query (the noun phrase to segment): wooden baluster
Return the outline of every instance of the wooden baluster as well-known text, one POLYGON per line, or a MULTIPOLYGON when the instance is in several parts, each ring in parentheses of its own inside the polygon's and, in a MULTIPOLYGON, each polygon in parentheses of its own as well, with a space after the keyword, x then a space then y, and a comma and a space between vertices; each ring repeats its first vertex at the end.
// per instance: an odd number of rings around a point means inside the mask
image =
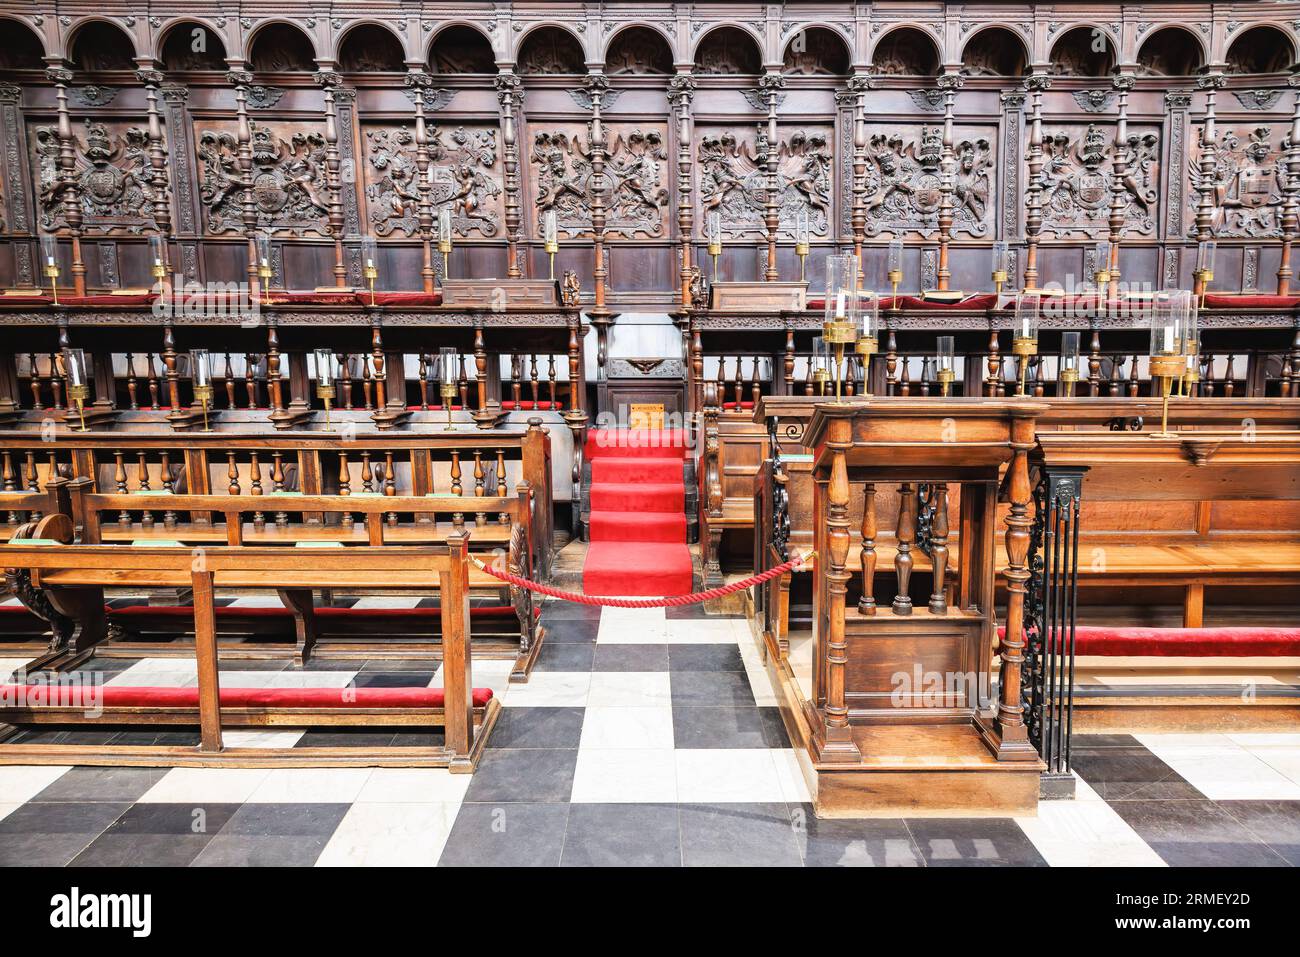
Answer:
POLYGON ((898 362, 896 335, 894 330, 889 328, 886 343, 886 395, 894 395, 897 385, 897 379, 896 374, 898 362))
POLYGON ((372 398, 373 380, 369 356, 362 354, 361 359, 363 378, 362 386, 364 411, 372 411, 374 407, 372 398))
POLYGON ((861 537, 862 541, 860 558, 862 575, 862 593, 858 606, 859 613, 865 615, 875 615, 877 608, 874 591, 877 557, 875 543, 878 532, 876 508, 876 485, 870 482, 865 484, 864 508, 861 526, 861 537))
POLYGON ((514 350, 510 357, 510 400, 512 404, 511 408, 519 410, 522 399, 522 376, 521 361, 518 352, 514 350))
POLYGON ((1140 385, 1138 373, 1138 357, 1134 355, 1130 357, 1129 372, 1128 393, 1129 397, 1136 397, 1139 395, 1140 385))
POLYGON ((1045 364, 1042 356, 1036 356, 1033 363, 1035 372, 1034 375, 1034 388, 1033 395, 1036 397, 1043 397, 1045 393, 1044 368, 1045 364))
MULTIPOLYGON (((259 459, 257 452, 250 452, 250 494, 256 496, 263 496, 262 474, 259 459)), ((266 523, 264 511, 259 510, 254 512, 253 521, 254 527, 260 530, 264 528, 266 523)))
POLYGON ((916 489, 913 483, 903 483, 899 489, 900 502, 896 534, 897 542, 897 551, 895 559, 895 569, 898 583, 896 596, 891 607, 894 614, 903 616, 912 614, 913 607, 909 592, 911 574, 914 562, 911 552, 917 529, 917 506, 916 489))
POLYGON ((725 405, 726 397, 725 356, 718 356, 718 366, 715 381, 719 404, 725 405))
POLYGON ((251 353, 245 353, 244 357, 245 365, 245 407, 251 410, 258 408, 258 400, 257 369, 260 362, 258 355, 251 353))
MULTIPOLYGON (((485 475, 481 451, 476 449, 474 453, 474 468, 473 472, 475 481, 474 497, 482 497, 486 494, 484 481, 485 475)), ((482 526, 486 524, 486 513, 479 511, 475 515, 477 525, 482 526)))
MULTIPOLYGON (((124 453, 120 451, 113 451, 115 468, 114 479, 117 495, 128 495, 127 474, 124 459, 124 453)), ((123 509, 119 511, 118 524, 124 527, 130 527, 132 523, 132 518, 129 510, 123 509)), ((33 475, 35 474, 33 463, 33 475)))
POLYGON ((470 409, 469 394, 469 381, 467 376, 466 357, 462 353, 459 357, 459 369, 458 376, 460 400, 460 404, 462 409, 466 410, 470 409))
MULTIPOLYGON (((141 451, 137 453, 137 486, 139 491, 148 492, 152 490, 150 482, 147 459, 145 452, 141 451)), ((144 510, 141 516, 141 527, 150 528, 156 523, 152 511, 144 510)))
POLYGON ((1110 397, 1117 397, 1121 395, 1122 389, 1121 384, 1123 376, 1122 365, 1122 357, 1118 356, 1112 356, 1108 390, 1110 397))
MULTIPOLYGON (((350 470, 346 451, 340 449, 339 454, 338 481, 339 487, 339 494, 345 496, 350 495, 351 491, 350 470)), ((343 512, 340 517, 340 522, 342 526, 349 528, 355 523, 351 512, 343 512)))
POLYGON ((1223 394, 1225 398, 1232 398, 1235 393, 1235 364, 1236 358, 1235 354, 1229 353, 1227 357, 1226 372, 1224 380, 1223 394))
POLYGON ((138 410, 138 387, 137 378, 134 365, 134 354, 129 352, 125 354, 127 378, 128 406, 130 410, 138 410))
POLYGON ((549 405, 551 411, 558 407, 557 398, 557 376, 555 356, 553 353, 548 356, 548 387, 549 405))
POLYGON ((1001 370, 1002 362, 1000 352, 999 330, 993 329, 990 334, 989 349, 986 366, 987 372, 985 383, 985 396, 996 397, 1001 378, 1001 370))
POLYGON ((931 363, 931 357, 927 356, 923 356, 921 360, 920 383, 920 395, 927 398, 931 393, 930 385, 933 375, 933 371, 931 363))
MULTIPOLYGON (((385 451, 384 471, 382 487, 383 495, 391 497, 397 495, 394 457, 392 451, 385 451)), ((399 524, 397 512, 387 512, 387 524, 391 527, 395 527, 399 524)))
POLYGON ((537 355, 534 353, 529 356, 529 371, 532 401, 534 410, 538 409, 540 400, 540 382, 538 371, 537 355))
POLYGON ((1090 337, 1088 364, 1088 393, 1090 397, 1096 397, 1100 395, 1102 358, 1099 331, 1094 329, 1090 337))
POLYGON ((751 389, 750 387, 751 401, 756 409, 761 396, 760 365, 760 357, 756 355, 753 358, 751 370, 751 389))
POLYGON ((785 394, 794 395, 795 369, 795 354, 794 333, 792 329, 787 329, 785 346, 783 371, 785 383, 785 394))
MULTIPOLYGON (((39 491, 39 475, 34 452, 29 451, 25 455, 26 461, 27 483, 27 490, 33 492, 39 491)), ((44 515, 39 511, 33 511, 28 518, 32 521, 39 521, 44 515)))
POLYGON ((736 411, 740 411, 742 402, 744 397, 744 388, 742 370, 742 357, 737 355, 734 375, 733 380, 734 398, 736 411))
MULTIPOLYGON (((454 448, 451 452, 452 459, 450 473, 452 495, 463 496, 463 490, 461 482, 461 476, 460 451, 454 448)), ((464 512, 456 512, 453 516, 453 525, 457 528, 462 528, 464 524, 464 512)))
POLYGON ((32 397, 32 409, 37 411, 45 409, 42 399, 42 391, 36 353, 29 353, 29 361, 30 371, 29 386, 32 397))
POLYGON ((898 384, 898 395, 905 397, 910 396, 910 357, 906 356, 901 357, 901 378, 898 384))
MULTIPOLYGON (((273 453, 272 480, 274 492, 284 492, 286 478, 283 465, 283 453, 276 451, 273 453)), ((279 527, 288 527, 288 515, 284 510, 278 510, 275 516, 275 524, 279 527)))
POLYGON ((233 495, 241 495, 241 485, 239 479, 239 472, 236 460, 236 453, 233 451, 226 451, 228 466, 227 474, 228 478, 228 494, 233 495))
POLYGON ((815 396, 815 389, 812 372, 813 370, 813 356, 808 356, 805 363, 804 390, 806 396, 815 396))
POLYGON ((146 374, 147 388, 149 393, 150 411, 160 411, 160 386, 153 352, 146 352, 146 374))
POLYGON ((429 359, 428 354, 423 352, 418 355, 417 377, 419 384, 419 395, 420 399, 419 406, 420 411, 429 411, 428 401, 429 396, 428 391, 429 385, 428 381, 429 359))
POLYGON ((349 411, 353 409, 353 396, 352 377, 351 373, 353 358, 352 354, 344 354, 340 363, 341 378, 340 389, 340 408, 349 411))
POLYGON ((237 406, 236 386, 231 353, 225 352, 223 383, 227 401, 227 410, 235 410, 237 406))
POLYGON ((49 384, 52 400, 52 406, 55 411, 64 410, 63 393, 63 381, 58 372, 57 354, 49 353, 49 384))
MULTIPOLYGON (((503 449, 498 449, 496 455, 496 463, 495 467, 496 477, 496 496, 505 498, 508 488, 506 477, 506 467, 503 449)), ((499 523, 503 525, 509 525, 509 513, 501 512, 498 516, 499 523)))
POLYGON ((929 609, 933 614, 942 615, 947 613, 945 578, 949 554, 948 543, 949 528, 948 511, 948 483, 936 483, 933 488, 932 502, 934 510, 931 522, 931 553, 933 568, 932 594, 929 603, 929 609))
POLYGON ((858 358, 852 351, 846 352, 845 359, 844 381, 842 386, 843 394, 850 397, 854 396, 856 392, 857 375, 859 367, 858 362, 858 358))
POLYGON ((373 493, 375 489, 372 481, 374 474, 371 463, 371 455, 369 451, 362 450, 361 469, 362 490, 366 493, 373 493))
MULTIPOLYGON (((0 469, 0 482, 5 492, 14 492, 18 491, 17 480, 17 471, 15 470, 12 452, 5 450, 3 454, 0 469)), ((8 524, 13 526, 18 524, 18 515, 17 511, 9 510, 8 515, 8 524)))
MULTIPOLYGON (((170 494, 175 492, 175 478, 173 474, 171 463, 171 453, 163 450, 160 454, 161 466, 161 478, 163 491, 170 494)), ((165 529, 175 529, 177 522, 176 510, 168 509, 164 511, 163 522, 165 529)))

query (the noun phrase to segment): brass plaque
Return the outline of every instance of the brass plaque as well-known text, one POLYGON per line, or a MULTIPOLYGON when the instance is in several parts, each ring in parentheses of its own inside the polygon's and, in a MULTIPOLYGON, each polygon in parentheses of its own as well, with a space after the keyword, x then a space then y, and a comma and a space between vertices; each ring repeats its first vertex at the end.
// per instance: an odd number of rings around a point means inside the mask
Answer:
POLYGON ((632 403, 629 407, 628 425, 630 429, 660 430, 664 427, 665 407, 663 403, 632 403))

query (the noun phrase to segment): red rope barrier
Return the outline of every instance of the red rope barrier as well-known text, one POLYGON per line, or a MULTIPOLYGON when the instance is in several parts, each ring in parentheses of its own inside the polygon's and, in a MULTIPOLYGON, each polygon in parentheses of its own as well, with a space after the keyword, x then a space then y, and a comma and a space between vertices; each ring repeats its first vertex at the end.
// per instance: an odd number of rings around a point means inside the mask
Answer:
POLYGON ((488 574, 504 582, 555 598, 594 606, 628 608, 648 608, 678 606, 699 603, 721 597, 760 584, 805 564, 813 553, 803 556, 799 556, 766 571, 743 580, 702 592, 679 596, 641 599, 631 599, 591 596, 559 589, 513 575, 491 567, 473 555, 468 556, 475 565, 488 574))

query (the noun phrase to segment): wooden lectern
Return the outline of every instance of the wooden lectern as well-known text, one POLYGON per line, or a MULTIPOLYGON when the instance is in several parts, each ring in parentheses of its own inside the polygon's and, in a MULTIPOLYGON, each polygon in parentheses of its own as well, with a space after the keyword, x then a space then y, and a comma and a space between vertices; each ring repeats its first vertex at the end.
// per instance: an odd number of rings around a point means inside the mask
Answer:
POLYGON ((1022 400, 869 399, 817 405, 803 440, 813 453, 815 550, 813 695, 804 709, 808 722, 807 748, 815 776, 817 813, 832 815, 1032 812, 1036 806, 1042 763, 1027 736, 1021 698, 1022 633, 1029 568, 1031 486, 1028 465, 1040 403, 1022 400), (1009 503, 1005 532, 1007 567, 1001 570, 1008 596, 997 689, 994 694, 992 660, 997 628, 994 599, 998 573, 998 501, 1009 503), (900 504, 892 548, 877 550, 876 490, 897 486, 900 504), (861 527, 860 601, 848 608, 850 522, 861 527), (924 550, 931 570, 928 596, 913 600, 913 567, 924 550), (891 555, 897 584, 893 599, 877 595, 877 566, 891 555), (853 484, 864 488, 862 515, 849 514, 853 484), (952 515, 958 532, 955 561, 948 556, 952 515))

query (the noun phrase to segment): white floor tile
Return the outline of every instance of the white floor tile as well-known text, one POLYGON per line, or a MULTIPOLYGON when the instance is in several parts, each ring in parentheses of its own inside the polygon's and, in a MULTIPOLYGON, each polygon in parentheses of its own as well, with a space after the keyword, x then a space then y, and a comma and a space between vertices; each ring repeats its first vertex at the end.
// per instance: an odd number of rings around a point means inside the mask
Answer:
POLYGON ((1167 865, 1105 801, 1075 800, 1071 801, 1040 801, 1037 817, 1016 818, 1017 823, 1047 862, 1052 866, 1162 867, 1167 865))
POLYGON ((139 803, 244 803, 257 790, 270 773, 270 769, 218 768, 192 768, 184 767, 171 769, 139 799, 139 803))
POLYGON ((222 687, 235 688, 342 688, 348 686, 354 679, 356 672, 346 671, 271 672, 227 670, 222 669, 218 680, 222 687))
POLYGON ((305 733, 304 729, 287 729, 283 730, 225 730, 222 735, 224 746, 232 748, 292 748, 305 733))
POLYGON ((671 707, 670 672, 592 672, 587 707, 615 708, 622 707, 671 707))
POLYGON ((670 644, 738 644, 745 637, 747 626, 743 620, 722 618, 714 620, 682 619, 672 619, 667 622, 666 641, 670 644))
POLYGON ((443 768, 375 768, 356 799, 357 803, 398 803, 435 804, 458 803, 462 801, 472 779, 469 774, 454 774, 443 768))
POLYGON ((1300 733, 1233 733, 1225 736, 1235 743, 1249 750, 1260 748, 1282 747, 1287 748, 1300 748, 1300 733))
POLYGON ((1211 800, 1300 800, 1300 782, 1291 779, 1250 752, 1221 736, 1206 736, 1226 743, 1203 745, 1187 743, 1189 736, 1175 735, 1144 734, 1134 736, 1156 756, 1211 800))
POLYGON ((42 791, 69 770, 69 766, 0 766, 0 802, 7 804, 22 804, 42 791))
POLYGON ((241 608, 274 608, 279 609, 285 607, 277 596, 251 596, 238 598, 232 601, 228 607, 241 608))
POLYGON ((534 672, 526 684, 512 684, 505 690, 502 704, 507 707, 585 707, 588 701, 592 676, 589 672, 534 672))
POLYGON ((350 804, 355 801, 372 772, 370 768, 279 768, 271 770, 248 799, 248 803, 341 803, 350 804))
POLYGON ((624 609, 608 607, 602 609, 597 635, 597 644, 661 644, 666 641, 667 623, 664 609, 624 609))
POLYGON ((786 790, 769 749, 695 749, 675 751, 679 800, 684 803, 742 802, 777 802, 785 800, 786 790))
POLYGON ((794 749, 772 749, 770 753, 776 769, 784 800, 790 804, 811 803, 813 799, 805 776, 800 765, 800 758, 794 749))
POLYGON ((405 867, 436 866, 459 810, 459 803, 359 803, 353 805, 340 823, 316 863, 317 867, 340 866, 401 866, 405 867))
POLYGON ((23 805, 16 803, 4 803, 0 805, 0 820, 2 820, 23 805))
POLYGON ((670 749, 674 748, 673 717, 671 706, 649 707, 616 707, 588 706, 584 715, 580 748, 608 750, 633 749, 670 749))
POLYGON ((1262 747, 1250 751, 1256 758, 1294 782, 1300 784, 1300 748, 1262 747))
POLYGON ((0 658, 0 681, 7 682, 11 681, 15 672, 20 671, 27 663, 31 659, 18 657, 19 658, 0 658))
POLYGON ((579 749, 571 796, 571 803, 671 803, 678 800, 673 750, 667 749, 611 750, 579 749))

